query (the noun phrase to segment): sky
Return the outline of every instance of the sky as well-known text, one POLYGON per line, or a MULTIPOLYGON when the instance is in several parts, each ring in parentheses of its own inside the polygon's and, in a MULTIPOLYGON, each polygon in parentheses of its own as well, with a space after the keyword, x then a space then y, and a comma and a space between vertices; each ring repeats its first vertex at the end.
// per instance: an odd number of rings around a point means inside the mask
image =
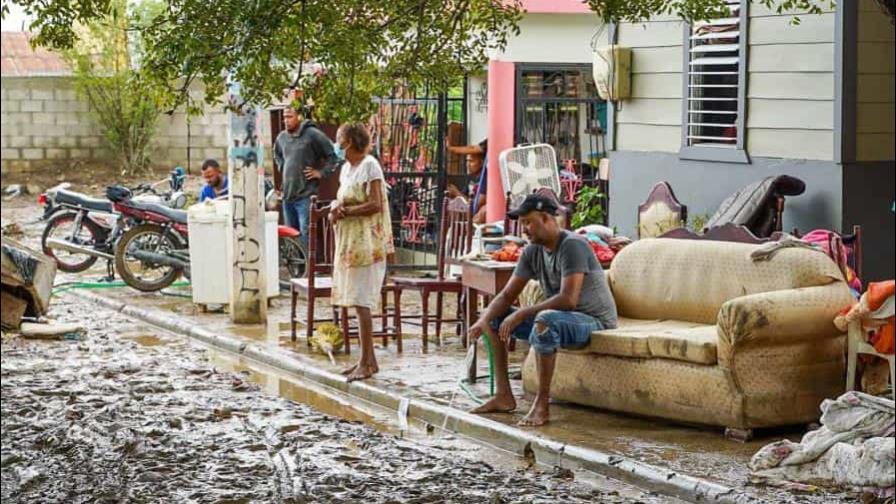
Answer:
POLYGON ((28 27, 26 26, 22 26, 27 24, 27 18, 21 6, 11 2, 9 4, 10 10, 9 14, 2 19, 2 31, 22 31, 28 27))

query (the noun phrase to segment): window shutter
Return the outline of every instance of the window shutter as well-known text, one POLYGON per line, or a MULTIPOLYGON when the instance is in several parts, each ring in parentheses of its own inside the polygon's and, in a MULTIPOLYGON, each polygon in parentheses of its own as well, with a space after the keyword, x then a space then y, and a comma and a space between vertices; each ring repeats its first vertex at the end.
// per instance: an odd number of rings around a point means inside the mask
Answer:
POLYGON ((741 79, 745 69, 740 68, 742 52, 746 50, 741 35, 742 17, 746 16, 746 8, 741 0, 725 0, 730 16, 692 23, 685 45, 687 51, 686 80, 686 109, 683 140, 686 147, 694 146, 733 149, 743 145, 743 103, 741 79))

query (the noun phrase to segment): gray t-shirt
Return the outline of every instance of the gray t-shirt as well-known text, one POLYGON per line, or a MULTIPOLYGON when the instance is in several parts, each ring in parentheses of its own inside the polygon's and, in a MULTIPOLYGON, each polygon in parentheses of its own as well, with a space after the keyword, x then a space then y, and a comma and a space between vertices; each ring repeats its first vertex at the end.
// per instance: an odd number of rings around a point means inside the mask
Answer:
POLYGON ((319 168, 325 178, 335 170, 338 160, 331 141, 313 122, 306 120, 300 126, 297 132, 291 133, 286 130, 281 131, 274 143, 274 158, 282 176, 282 190, 283 200, 287 202, 294 202, 318 193, 319 180, 307 180, 304 174, 305 167, 319 168))
POLYGON ((578 273, 584 273, 583 285, 575 311, 590 315, 597 319, 605 329, 617 328, 617 312, 614 299, 610 290, 603 270, 586 239, 578 235, 564 230, 561 234, 556 253, 552 253, 543 246, 532 244, 526 246, 514 271, 514 275, 530 280, 538 280, 547 298, 557 295, 560 291, 562 277, 578 273))

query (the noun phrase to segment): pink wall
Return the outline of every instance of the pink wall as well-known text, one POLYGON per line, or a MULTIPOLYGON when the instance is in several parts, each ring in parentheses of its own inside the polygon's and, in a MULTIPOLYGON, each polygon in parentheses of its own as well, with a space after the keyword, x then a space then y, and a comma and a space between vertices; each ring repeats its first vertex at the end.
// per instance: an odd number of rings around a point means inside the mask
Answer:
POLYGON ((505 196, 501 181, 498 157, 500 152, 514 146, 515 67, 514 63, 495 60, 490 60, 488 68, 488 163, 487 222, 503 220, 505 211, 505 196))
POLYGON ((591 12, 587 4, 580 0, 523 0, 522 3, 526 11, 530 13, 570 14, 583 13, 589 13, 591 12))

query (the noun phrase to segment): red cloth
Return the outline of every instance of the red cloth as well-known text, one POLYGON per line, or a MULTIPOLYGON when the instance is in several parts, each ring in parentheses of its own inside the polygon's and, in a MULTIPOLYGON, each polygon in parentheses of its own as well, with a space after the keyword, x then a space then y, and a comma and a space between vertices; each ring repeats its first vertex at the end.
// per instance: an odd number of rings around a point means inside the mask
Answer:
POLYGON ((510 242, 503 245, 502 248, 492 253, 492 259, 496 261, 505 262, 517 262, 520 258, 522 249, 515 243, 510 242))
POLYGON ((873 282, 869 283, 867 292, 868 296, 867 300, 869 309, 873 311, 877 310, 888 298, 896 293, 896 281, 892 280, 881 282, 873 282))
POLYGON ((595 242, 589 241, 589 243, 596 257, 601 264, 604 265, 611 263, 615 256, 615 252, 611 249, 599 243, 595 242))
MULTIPOLYGON (((870 342, 878 353, 887 354, 891 354, 896 353, 896 321, 893 316, 886 320, 886 324, 877 330, 870 342)), ((896 293, 896 282, 892 280, 883 282, 872 282, 868 284, 867 298, 868 308, 872 311, 877 310, 890 297, 896 293)))
POLYGON ((896 353, 896 320, 892 317, 887 319, 887 323, 878 330, 871 339, 871 343, 877 352, 883 354, 892 354, 896 353))

